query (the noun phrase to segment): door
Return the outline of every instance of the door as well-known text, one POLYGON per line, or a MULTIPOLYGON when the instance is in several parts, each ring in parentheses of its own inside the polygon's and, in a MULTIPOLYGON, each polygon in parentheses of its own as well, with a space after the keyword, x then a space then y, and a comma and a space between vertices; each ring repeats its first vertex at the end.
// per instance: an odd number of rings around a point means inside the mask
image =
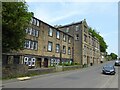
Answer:
POLYGON ((48 59, 46 57, 44 60, 44 67, 48 67, 48 59))
POLYGON ((42 64, 42 62, 41 58, 37 58, 37 67, 40 67, 41 69, 42 65, 41 62, 42 64))
POLYGON ((19 61, 20 57, 18 56, 14 56, 14 59, 13 64, 19 64, 19 61))

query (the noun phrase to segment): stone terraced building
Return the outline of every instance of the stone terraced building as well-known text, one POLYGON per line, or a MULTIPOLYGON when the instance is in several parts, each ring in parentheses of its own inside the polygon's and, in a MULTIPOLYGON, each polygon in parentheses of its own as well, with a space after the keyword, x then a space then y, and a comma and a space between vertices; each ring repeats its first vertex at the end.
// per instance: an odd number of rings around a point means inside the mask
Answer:
POLYGON ((73 62, 78 63, 81 65, 87 64, 88 65, 101 62, 100 61, 100 47, 98 39, 92 36, 90 32, 88 32, 89 27, 86 22, 86 20, 81 21, 79 22, 66 25, 62 26, 52 26, 34 17, 33 17, 30 23, 30 27, 25 30, 26 34, 27 34, 25 39, 24 50, 18 51, 19 52, 14 52, 11 54, 3 54, 3 64, 8 64, 12 63, 17 64, 25 64, 29 66, 31 68, 38 68, 51 66, 56 65, 63 62, 73 62), (10 62, 8 57, 9 55, 11 59, 12 57, 12 62, 11 60, 10 62))

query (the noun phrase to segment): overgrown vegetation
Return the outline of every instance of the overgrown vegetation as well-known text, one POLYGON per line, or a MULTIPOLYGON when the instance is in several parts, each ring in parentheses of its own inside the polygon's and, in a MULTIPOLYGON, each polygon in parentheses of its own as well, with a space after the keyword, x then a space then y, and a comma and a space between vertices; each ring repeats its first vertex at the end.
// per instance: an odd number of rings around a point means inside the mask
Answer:
POLYGON ((98 33, 93 29, 91 28, 89 28, 89 32, 91 33, 93 37, 95 37, 99 40, 100 44, 100 51, 102 52, 106 52, 107 47, 108 47, 105 41, 104 42, 104 38, 98 33))
POLYGON ((114 53, 111 53, 110 55, 112 59, 113 60, 117 59, 118 56, 114 53))
POLYGON ((26 35, 25 33, 25 29, 28 27, 30 20, 32 16, 32 13, 28 12, 28 7, 26 3, 27 2, 3 2, 2 5, 2 51, 5 52, 9 52, 13 50, 16 50, 23 49, 24 40, 26 35))

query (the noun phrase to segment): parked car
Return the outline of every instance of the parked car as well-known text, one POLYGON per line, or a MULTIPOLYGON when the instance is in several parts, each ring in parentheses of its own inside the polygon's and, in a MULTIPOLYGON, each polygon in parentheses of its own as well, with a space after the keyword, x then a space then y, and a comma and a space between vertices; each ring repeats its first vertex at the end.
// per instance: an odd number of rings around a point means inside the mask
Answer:
POLYGON ((103 65, 102 73, 104 74, 108 74, 115 75, 116 72, 115 69, 114 65, 105 65, 104 67, 103 65))
POLYGON ((116 60, 115 62, 115 66, 120 66, 120 60, 116 60))

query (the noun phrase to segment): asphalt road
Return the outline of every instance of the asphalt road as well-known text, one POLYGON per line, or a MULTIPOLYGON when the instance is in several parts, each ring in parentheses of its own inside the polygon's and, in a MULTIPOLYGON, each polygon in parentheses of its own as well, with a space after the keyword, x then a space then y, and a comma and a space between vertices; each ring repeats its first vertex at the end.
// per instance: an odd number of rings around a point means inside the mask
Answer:
POLYGON ((118 88, 118 67, 115 67, 117 72, 116 73, 115 75, 104 75, 101 73, 102 67, 103 65, 108 64, 114 64, 114 61, 109 61, 111 62, 105 62, 105 63, 92 66, 90 66, 90 67, 77 70, 67 71, 55 73, 45 75, 37 76, 33 78, 32 78, 29 80, 24 81, 20 81, 5 83, 3 84, 3 88, 118 88))

